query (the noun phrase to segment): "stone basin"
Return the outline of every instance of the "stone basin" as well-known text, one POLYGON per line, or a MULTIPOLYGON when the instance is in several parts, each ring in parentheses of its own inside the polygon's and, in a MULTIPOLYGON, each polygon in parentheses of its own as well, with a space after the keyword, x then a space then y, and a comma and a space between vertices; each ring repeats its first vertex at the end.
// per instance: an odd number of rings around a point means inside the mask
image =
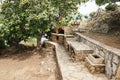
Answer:
POLYGON ((103 64, 104 62, 104 58, 103 58, 100 56, 96 54, 89 54, 88 57, 94 64, 103 64))

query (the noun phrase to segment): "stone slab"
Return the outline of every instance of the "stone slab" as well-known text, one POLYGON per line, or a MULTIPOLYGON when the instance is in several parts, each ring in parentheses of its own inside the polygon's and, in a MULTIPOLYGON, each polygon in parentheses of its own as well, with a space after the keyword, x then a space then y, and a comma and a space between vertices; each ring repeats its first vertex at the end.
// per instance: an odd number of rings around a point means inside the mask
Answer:
POLYGON ((75 41, 72 42, 71 40, 70 44, 71 48, 72 46, 75 51, 86 50, 93 50, 93 49, 81 42, 75 41))

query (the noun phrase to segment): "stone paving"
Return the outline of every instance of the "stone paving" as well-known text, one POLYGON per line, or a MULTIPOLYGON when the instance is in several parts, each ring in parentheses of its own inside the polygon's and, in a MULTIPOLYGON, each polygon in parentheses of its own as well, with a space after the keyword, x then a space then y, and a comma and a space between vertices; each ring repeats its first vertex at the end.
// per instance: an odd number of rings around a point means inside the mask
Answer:
POLYGON ((63 80, 108 80, 104 74, 91 74, 86 67, 85 68, 84 62, 72 62, 72 61, 69 55, 68 54, 68 53, 63 46, 56 43, 55 42, 56 51, 56 55, 59 66, 63 80))

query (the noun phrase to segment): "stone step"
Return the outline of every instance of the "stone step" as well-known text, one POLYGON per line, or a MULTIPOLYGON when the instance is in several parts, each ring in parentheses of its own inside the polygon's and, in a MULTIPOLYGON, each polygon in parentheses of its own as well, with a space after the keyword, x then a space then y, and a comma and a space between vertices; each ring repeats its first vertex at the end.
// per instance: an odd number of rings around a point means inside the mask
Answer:
POLYGON ((55 46, 56 56, 57 60, 60 70, 62 76, 62 80, 108 80, 105 76, 104 74, 91 74, 86 67, 85 68, 84 62, 74 62, 72 61, 70 55, 69 57, 69 52, 65 50, 66 49, 62 46, 56 43, 55 46))

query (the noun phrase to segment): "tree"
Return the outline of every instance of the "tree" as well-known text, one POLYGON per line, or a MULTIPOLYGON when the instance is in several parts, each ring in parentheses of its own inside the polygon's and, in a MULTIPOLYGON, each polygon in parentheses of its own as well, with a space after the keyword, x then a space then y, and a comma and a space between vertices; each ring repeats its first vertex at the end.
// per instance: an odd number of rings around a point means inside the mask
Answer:
MULTIPOLYGON (((11 45, 10 46, 14 45, 18 45, 20 41, 25 40, 27 40, 29 36, 37 37, 37 46, 40 47, 40 40, 42 36, 45 32, 50 30, 51 28, 56 26, 56 24, 57 24, 64 19, 65 20, 70 13, 75 12, 76 9, 77 11, 76 5, 81 1, 77 0, 5 0, 2 6, 1 13, 3 17, 2 21, 1 21, 4 27, 2 27, 7 29, 4 29, 4 32, 8 32, 1 37, 5 40, 6 40, 7 44, 11 45)), ((83 1, 87 1, 85 0, 80 0, 83 1)), ((1 30, 0 30, 1 33, 3 31, 1 30)))

